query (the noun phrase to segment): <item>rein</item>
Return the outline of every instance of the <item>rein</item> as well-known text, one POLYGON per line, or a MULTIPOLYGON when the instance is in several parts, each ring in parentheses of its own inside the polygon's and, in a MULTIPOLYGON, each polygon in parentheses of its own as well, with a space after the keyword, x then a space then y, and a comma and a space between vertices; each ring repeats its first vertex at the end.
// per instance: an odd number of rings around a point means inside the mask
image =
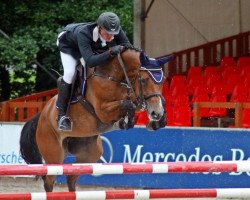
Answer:
POLYGON ((154 93, 146 96, 144 95, 143 94, 142 83, 140 73, 138 73, 140 88, 139 92, 139 96, 136 96, 134 88, 131 83, 127 74, 124 63, 121 57, 120 52, 118 55, 118 59, 120 66, 121 67, 123 71, 128 85, 131 93, 132 93, 135 98, 135 103, 138 108, 142 111, 144 111, 145 110, 147 106, 146 101, 147 100, 153 97, 158 97, 162 98, 162 95, 158 93, 154 93))
POLYGON ((135 98, 136 96, 133 86, 132 88, 132 85, 128 77, 125 67, 124 63, 121 57, 120 52, 118 55, 118 59, 120 66, 122 69, 126 79, 127 83, 128 86, 131 92, 134 96, 135 98))
MULTIPOLYGON (((146 101, 151 98, 154 97, 158 97, 162 98, 162 96, 160 93, 156 93, 150 94, 146 96, 143 93, 141 75, 140 77, 140 73, 137 74, 139 81, 140 86, 139 84, 140 90, 139 89, 139 94, 137 97, 134 88, 130 80, 126 71, 126 68, 121 56, 120 53, 117 56, 120 66, 125 76, 126 82, 122 82, 114 77, 110 76, 107 76, 103 74, 96 72, 96 70, 89 76, 86 78, 88 79, 92 77, 97 76, 111 81, 119 83, 123 86, 127 87, 129 89, 130 95, 131 93, 135 100, 134 104, 135 102, 136 107, 142 111, 146 109, 147 106, 146 101)), ((140 71, 144 71, 146 70, 140 69, 140 71)))

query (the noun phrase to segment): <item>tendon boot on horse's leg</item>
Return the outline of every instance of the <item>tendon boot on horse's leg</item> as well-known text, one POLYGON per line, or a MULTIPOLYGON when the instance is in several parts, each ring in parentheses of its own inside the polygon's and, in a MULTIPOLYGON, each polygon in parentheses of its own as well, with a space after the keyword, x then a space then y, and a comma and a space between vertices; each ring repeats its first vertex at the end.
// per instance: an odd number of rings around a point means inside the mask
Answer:
POLYGON ((64 81, 61 77, 58 81, 58 90, 59 88, 57 104, 58 110, 58 129, 62 131, 72 131, 72 122, 69 116, 67 116, 67 110, 68 108, 71 95, 71 90, 72 84, 69 84, 64 81))

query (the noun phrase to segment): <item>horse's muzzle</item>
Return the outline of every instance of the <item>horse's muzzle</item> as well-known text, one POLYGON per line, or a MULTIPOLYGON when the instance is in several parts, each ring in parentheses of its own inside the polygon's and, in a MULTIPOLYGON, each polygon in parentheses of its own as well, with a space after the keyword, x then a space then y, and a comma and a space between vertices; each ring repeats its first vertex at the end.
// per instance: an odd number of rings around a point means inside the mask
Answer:
POLYGON ((154 131, 164 127, 167 125, 166 122, 166 116, 165 111, 163 116, 161 116, 160 120, 156 121, 149 121, 147 125, 146 126, 147 130, 152 131, 154 131))

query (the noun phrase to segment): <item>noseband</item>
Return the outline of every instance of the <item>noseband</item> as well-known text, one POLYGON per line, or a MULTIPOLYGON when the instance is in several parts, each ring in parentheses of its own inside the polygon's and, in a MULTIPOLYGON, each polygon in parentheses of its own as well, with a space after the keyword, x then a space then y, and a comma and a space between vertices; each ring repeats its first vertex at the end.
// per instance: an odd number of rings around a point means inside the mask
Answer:
MULTIPOLYGON (((136 94, 134 88, 131 83, 131 81, 130 81, 126 71, 125 66, 120 54, 118 54, 118 59, 120 66, 122 69, 124 73, 126 80, 127 84, 131 94, 135 97, 135 102, 134 102, 137 108, 141 110, 139 111, 143 111, 145 110, 147 106, 146 101, 151 98, 156 97, 161 97, 159 98, 163 99, 162 95, 159 93, 155 93, 147 95, 144 95, 143 92, 142 85, 142 81, 141 76, 139 71, 137 75, 139 82, 140 85, 139 96, 136 96, 136 94)), ((142 71, 141 68, 140 71, 142 71)))
MULTIPOLYGON (((101 74, 95 71, 88 77, 86 78, 88 79, 92 77, 97 76, 102 78, 107 79, 111 81, 119 83, 123 86, 127 87, 129 90, 130 97, 133 97, 134 101, 133 101, 136 106, 140 111, 144 111, 147 107, 147 105, 146 101, 151 98, 155 97, 159 97, 162 99, 163 99, 162 95, 159 93, 153 93, 148 95, 144 95, 143 92, 142 85, 142 81, 141 76, 139 71, 135 79, 132 84, 127 74, 126 69, 124 63, 120 54, 118 54, 117 57, 121 68, 125 76, 126 82, 122 82, 114 77, 107 76, 103 74, 101 74), (135 82, 138 77, 139 83, 139 94, 137 97, 133 86, 133 85, 135 82)), ((140 71, 145 71, 142 69, 140 69, 140 71)))

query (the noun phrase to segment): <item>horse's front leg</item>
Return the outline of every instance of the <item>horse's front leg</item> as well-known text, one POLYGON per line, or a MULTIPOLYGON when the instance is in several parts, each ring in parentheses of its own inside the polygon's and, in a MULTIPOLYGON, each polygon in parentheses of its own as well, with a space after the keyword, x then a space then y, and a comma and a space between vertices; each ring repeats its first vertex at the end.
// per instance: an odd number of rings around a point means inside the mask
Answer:
POLYGON ((136 107, 132 102, 133 101, 127 100, 122 100, 121 103, 121 109, 123 113, 123 117, 118 121, 118 124, 120 129, 124 129, 126 130, 130 128, 133 128, 134 126, 134 119, 136 107))
POLYGON ((136 108, 132 101, 128 100, 117 100, 119 101, 109 102, 102 102, 99 110, 95 110, 97 115, 103 123, 117 122, 120 129, 128 129, 133 127, 134 125, 134 120, 135 110, 136 108))

